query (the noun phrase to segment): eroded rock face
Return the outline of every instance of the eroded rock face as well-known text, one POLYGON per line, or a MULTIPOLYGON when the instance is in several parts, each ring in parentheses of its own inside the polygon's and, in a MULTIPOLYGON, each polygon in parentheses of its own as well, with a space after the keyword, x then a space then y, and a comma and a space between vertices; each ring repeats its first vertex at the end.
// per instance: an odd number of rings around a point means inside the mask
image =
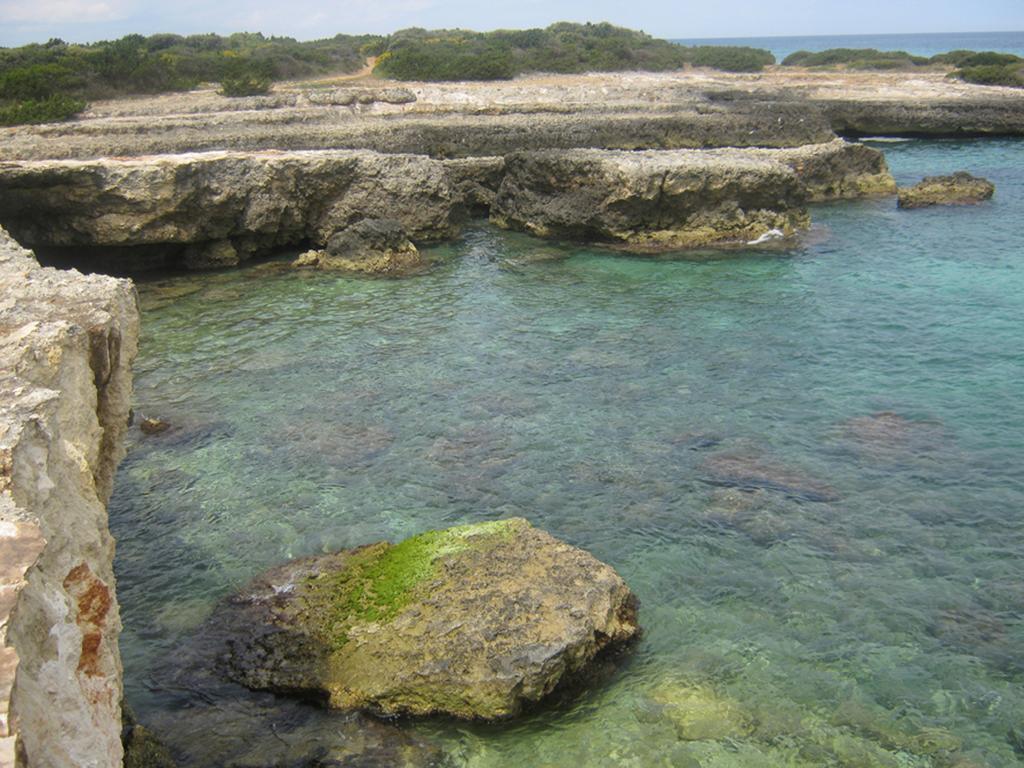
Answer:
POLYGON ((497 719, 516 715, 525 704, 540 700, 562 682, 581 673, 598 653, 625 644, 638 635, 636 598, 611 567, 533 527, 522 518, 429 532, 392 546, 384 542, 349 551, 295 561, 271 570, 226 604, 212 621, 231 628, 225 667, 232 678, 249 687, 312 697, 333 708, 389 714, 444 714, 465 718, 497 719))
POLYGON ((714 245, 761 243, 789 235, 809 225, 805 203, 893 194, 897 188, 881 151, 838 139, 795 148, 690 150, 627 153, 595 150, 528 152, 507 157, 504 179, 492 207, 492 220, 502 226, 526 231, 536 235, 587 241, 604 241, 635 251, 653 251, 714 245))
POLYGON ((633 250, 652 251, 730 243, 746 243, 776 229, 787 235, 809 225, 806 191, 791 168, 760 153, 745 153, 741 150, 638 152, 575 150, 519 153, 506 158, 506 174, 491 213, 492 222, 540 236, 574 240, 605 242, 633 250))
POLYGON ((138 316, 134 287, 127 281, 40 268, 34 257, 0 231, 0 523, 0 764, 49 768, 76 766, 111 768, 122 765, 121 724, 122 673, 117 641, 121 626, 114 588, 114 543, 107 526, 106 504, 120 457, 131 397, 130 367, 137 346, 138 316))
POLYGON ((454 233, 453 207, 457 204, 443 163, 426 157, 326 150, 313 152, 209 153, 160 156, 127 160, 13 162, 0 164, 0 208, 3 222, 21 241, 37 246, 150 246, 171 244, 183 247, 183 266, 198 268, 232 266, 256 253, 304 241, 323 246, 332 234, 364 219, 386 215, 399 221, 410 237, 418 241, 442 240, 454 233))
POLYGON ((968 205, 975 204, 988 200, 993 196, 996 187, 987 180, 962 171, 946 176, 927 177, 913 187, 898 189, 898 205, 902 208, 918 208, 939 205, 968 205))
POLYGON ((367 219, 334 234, 329 238, 325 249, 308 251, 300 256, 293 264, 299 267, 311 267, 377 276, 402 276, 422 272, 430 265, 408 237, 400 222, 392 219, 367 219))
POLYGON ((769 150, 762 153, 785 164, 791 168, 806 188, 809 200, 813 202, 892 195, 896 193, 896 183, 889 169, 883 153, 875 148, 838 139, 831 142, 781 150, 769 150))

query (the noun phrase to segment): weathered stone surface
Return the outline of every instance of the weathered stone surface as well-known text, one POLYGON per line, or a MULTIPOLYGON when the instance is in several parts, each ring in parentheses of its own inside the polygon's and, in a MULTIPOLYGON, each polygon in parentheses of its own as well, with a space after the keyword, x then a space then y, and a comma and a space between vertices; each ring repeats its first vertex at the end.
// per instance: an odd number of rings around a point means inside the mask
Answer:
POLYGON ((546 237, 603 242, 644 252, 715 244, 746 243, 776 229, 788 235, 808 225, 805 189, 791 168, 762 154, 732 150, 637 152, 576 150, 519 153, 506 158, 506 174, 491 212, 492 222, 546 237))
POLYGON ((813 202, 891 195, 896 193, 896 183, 889 169, 883 153, 877 149, 837 139, 831 142, 790 149, 762 151, 765 156, 774 158, 790 167, 806 188, 809 200, 813 202))
POLYGON ((453 234, 452 212, 455 201, 443 163, 424 157, 327 150, 316 152, 268 152, 248 154, 220 152, 114 160, 0 163, 0 221, 23 242, 36 246, 128 246, 173 244, 187 247, 183 265, 198 268, 228 266, 256 252, 307 241, 323 245, 331 234, 363 219, 379 217, 382 212, 399 221, 413 240, 431 242, 453 234))
POLYGON ((403 276, 424 271, 430 265, 408 237, 400 222, 392 219, 366 219, 334 234, 328 240, 326 248, 319 250, 311 250, 301 255, 293 264, 298 267, 311 267, 377 276, 403 276))
POLYGON ((226 666, 229 675, 248 687, 311 697, 338 709, 363 709, 385 714, 445 714, 466 718, 500 719, 517 714, 525 704, 540 700, 564 680, 582 672, 597 653, 626 643, 637 635, 637 601, 619 576, 608 566, 518 519, 429 532, 395 545, 381 543, 349 551, 291 562, 267 573, 227 603, 211 621, 231 631, 226 666))
POLYGON ((0 229, 0 497, 0 754, 0 765, 15 765, 15 742, 20 750, 19 764, 35 768, 108 767, 121 766, 121 665, 117 645, 120 623, 112 567, 114 543, 108 531, 105 505, 110 495, 115 468, 123 453, 121 438, 126 428, 131 394, 130 366, 137 345, 138 317, 134 287, 127 281, 40 268, 34 258, 0 229))
POLYGON ((144 104, 113 107, 118 115, 27 130, 6 138, 4 157, 18 160, 92 158, 202 152, 225 149, 240 151, 349 149, 425 155, 436 158, 493 157, 519 151, 548 148, 674 149, 733 146, 789 147, 832 140, 834 136, 823 113, 804 104, 770 100, 732 104, 708 103, 698 91, 651 94, 641 90, 631 91, 620 104, 600 94, 574 94, 570 103, 549 103, 550 95, 538 88, 517 103, 509 103, 498 85, 478 96, 457 92, 457 85, 448 85, 439 103, 340 108, 329 103, 270 109, 228 109, 219 101, 202 110, 163 112, 171 108, 163 103, 149 111, 144 104))
POLYGON ((898 194, 898 205, 902 208, 918 208, 939 205, 966 205, 975 204, 988 200, 993 196, 995 189, 994 185, 985 179, 961 171, 947 176, 927 177, 913 187, 900 188, 898 194))

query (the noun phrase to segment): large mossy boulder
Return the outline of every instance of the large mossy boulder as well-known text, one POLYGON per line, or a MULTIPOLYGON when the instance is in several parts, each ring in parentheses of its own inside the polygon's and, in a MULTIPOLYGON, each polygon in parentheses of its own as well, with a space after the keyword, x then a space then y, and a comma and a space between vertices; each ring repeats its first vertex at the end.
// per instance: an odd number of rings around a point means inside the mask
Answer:
POLYGON ((913 187, 902 188, 898 189, 898 207, 903 208, 918 208, 939 205, 968 205, 975 204, 988 200, 993 196, 995 189, 994 185, 986 179, 974 176, 966 172, 961 171, 947 176, 927 177, 913 187))
POLYGON ((498 719, 516 715, 527 704, 541 699, 562 683, 581 678, 596 655, 624 645, 637 636, 637 599, 611 567, 517 518, 423 533, 395 545, 383 542, 351 550, 289 562, 264 574, 231 600, 216 620, 230 626, 226 667, 229 676, 248 687, 308 697, 333 708, 388 714, 444 714, 467 719, 498 719))

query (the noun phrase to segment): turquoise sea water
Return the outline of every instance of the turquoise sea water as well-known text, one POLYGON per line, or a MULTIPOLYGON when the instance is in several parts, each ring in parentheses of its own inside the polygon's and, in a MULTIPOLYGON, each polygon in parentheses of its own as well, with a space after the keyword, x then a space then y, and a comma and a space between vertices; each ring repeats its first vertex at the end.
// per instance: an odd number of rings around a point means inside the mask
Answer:
POLYGON ((187 766, 335 764, 296 762, 310 748, 360 766, 437 763, 431 744, 456 766, 704 766, 882 766, 924 768, 1020 765, 1024 720, 1024 402, 1024 141, 908 142, 882 144, 900 182, 963 168, 994 180, 997 197, 983 207, 898 211, 894 199, 816 206, 814 233, 788 254, 729 253, 723 258, 645 259, 538 241, 479 224, 456 243, 431 251, 443 264, 425 277, 379 282, 259 267, 143 283, 144 335, 136 372, 136 411, 168 419, 176 428, 159 437, 132 436, 112 503, 128 700, 141 720, 160 730, 187 766), (613 565, 639 594, 645 638, 591 688, 508 725, 357 721, 213 683, 198 669, 181 679, 167 669, 196 666, 193 635, 217 601, 269 566, 294 557, 458 523, 522 515, 613 565))
POLYGON ((1024 31, 1006 31, 1002 32, 973 32, 939 33, 848 35, 792 36, 697 39, 681 39, 672 41, 687 45, 738 45, 766 49, 772 52, 778 62, 798 50, 819 51, 835 48, 873 48, 879 50, 901 50, 919 56, 930 56, 958 49, 1005 52, 1024 56, 1024 31))

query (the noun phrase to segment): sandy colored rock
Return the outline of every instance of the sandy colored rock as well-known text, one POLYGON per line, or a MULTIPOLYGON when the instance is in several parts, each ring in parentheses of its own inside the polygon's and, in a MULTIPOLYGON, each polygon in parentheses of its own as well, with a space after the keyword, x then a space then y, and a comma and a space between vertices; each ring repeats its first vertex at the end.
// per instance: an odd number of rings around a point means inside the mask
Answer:
POLYGON ((786 236, 809 225, 806 190, 790 167, 762 153, 734 150, 635 152, 588 150, 525 152, 507 157, 505 177, 490 214, 497 225, 551 238, 603 242, 638 251, 654 251, 722 244, 744 244, 777 229, 786 236))
POLYGON ((303 695, 340 709, 363 709, 382 714, 445 714, 463 718, 499 719, 516 715, 527 703, 539 701, 565 680, 579 676, 598 653, 623 645, 638 635, 637 600, 612 568, 517 518, 420 534, 395 546, 385 543, 292 562, 270 571, 228 602, 211 621, 232 628, 227 661, 228 675, 251 688, 303 695))
POLYGON ((403 276, 422 272, 430 265, 408 237, 400 222, 392 219, 366 219, 332 235, 328 240, 326 249, 306 251, 292 264, 297 267, 308 267, 376 276, 403 276))
POLYGON ((364 219, 379 217, 382 211, 399 221, 410 237, 418 241, 440 240, 454 234, 453 209, 456 205, 444 163, 426 157, 326 150, 314 152, 208 153, 87 161, 0 162, 0 220, 23 242, 38 246, 179 246, 183 266, 195 268, 227 267, 255 253, 307 241, 324 246, 330 235, 364 219))
POLYGON ((927 177, 913 187, 900 188, 898 194, 898 204, 900 208, 918 208, 939 205, 972 205, 989 200, 994 194, 995 186, 987 180, 962 171, 946 176, 927 177))
POLYGON ((4 156, 11 159, 88 158, 188 152, 229 148, 239 150, 346 148, 431 155, 440 158, 491 156, 548 148, 672 149, 732 146, 781 147, 827 142, 837 133, 847 136, 900 135, 917 136, 1024 135, 1024 94, 1019 89, 976 86, 947 78, 944 71, 868 72, 771 67, 764 72, 735 74, 698 69, 657 73, 533 74, 502 82, 402 83, 370 89, 368 103, 358 104, 363 89, 351 86, 311 90, 306 83, 277 83, 271 95, 236 99, 225 98, 212 89, 92 103, 87 113, 71 123, 20 127, 3 135, 4 156))
POLYGON ((122 669, 117 643, 121 627, 113 574, 114 542, 108 530, 106 508, 127 425, 131 393, 130 367, 137 345, 138 313, 134 288, 127 280, 40 268, 32 255, 0 231, 0 527, 0 765, 14 765, 15 740, 20 743, 20 763, 34 768, 119 767, 122 759, 121 730, 122 669))

